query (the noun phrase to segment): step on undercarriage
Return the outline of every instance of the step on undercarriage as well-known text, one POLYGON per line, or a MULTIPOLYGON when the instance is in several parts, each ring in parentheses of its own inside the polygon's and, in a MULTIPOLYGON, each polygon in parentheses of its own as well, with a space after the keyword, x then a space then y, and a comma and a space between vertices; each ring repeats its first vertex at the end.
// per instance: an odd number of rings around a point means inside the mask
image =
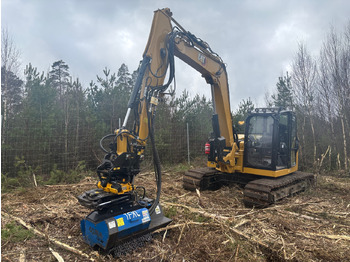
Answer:
POLYGON ((228 174, 220 172, 213 168, 200 168, 187 171, 183 177, 183 185, 184 189, 193 191, 197 189, 202 190, 215 190, 219 188, 224 184, 230 182, 245 185, 243 202, 248 207, 256 207, 263 208, 275 203, 280 200, 306 190, 306 189, 315 184, 315 175, 310 173, 306 173, 298 171, 286 176, 275 178, 260 178, 256 176, 238 173, 232 174, 228 174))

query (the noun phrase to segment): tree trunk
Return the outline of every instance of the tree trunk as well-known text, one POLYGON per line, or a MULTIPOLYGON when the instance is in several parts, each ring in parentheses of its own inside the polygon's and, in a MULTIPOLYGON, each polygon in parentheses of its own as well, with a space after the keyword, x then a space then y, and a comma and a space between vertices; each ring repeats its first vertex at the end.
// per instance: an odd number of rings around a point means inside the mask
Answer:
POLYGON ((314 167, 316 164, 316 155, 317 153, 316 140, 314 126, 313 119, 310 113, 309 115, 310 119, 310 123, 313 137, 313 163, 314 167))
POLYGON ((341 119, 342 131, 343 137, 344 153, 344 168, 347 172, 348 168, 348 164, 347 149, 347 142, 345 130, 344 117, 344 115, 342 115, 341 119))
POLYGON ((302 130, 302 146, 299 151, 300 159, 303 165, 304 163, 305 165, 305 161, 303 161, 304 158, 303 153, 304 155, 304 150, 303 150, 305 146, 305 130, 306 118, 305 115, 303 119, 302 130))
POLYGON ((8 82, 8 78, 6 69, 5 67, 4 77, 5 75, 4 82, 4 91, 3 89, 4 95, 2 95, 4 105, 2 117, 2 127, 1 132, 2 144, 5 144, 6 134, 7 128, 8 110, 7 96, 8 82))
POLYGON ((64 130, 65 136, 64 140, 65 138, 64 145, 65 143, 64 160, 64 167, 65 171, 68 171, 68 129, 69 119, 69 115, 68 108, 69 110, 68 98, 66 102, 65 123, 65 132, 64 130))
POLYGON ((330 147, 329 156, 329 170, 332 170, 332 147, 330 147))
POLYGON ((74 155, 76 162, 78 159, 77 160, 78 155, 79 141, 79 135, 80 119, 80 106, 78 101, 77 104, 77 120, 76 129, 75 146, 75 150, 74 154, 75 156, 74 155))

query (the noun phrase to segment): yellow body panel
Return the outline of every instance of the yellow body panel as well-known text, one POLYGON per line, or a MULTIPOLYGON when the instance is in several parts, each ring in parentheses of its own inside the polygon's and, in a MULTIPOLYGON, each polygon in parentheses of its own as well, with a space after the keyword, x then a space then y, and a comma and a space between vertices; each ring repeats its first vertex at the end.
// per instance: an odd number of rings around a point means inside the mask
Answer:
MULTIPOLYGON (((146 142, 140 138, 138 138, 131 134, 128 130, 124 129, 122 130, 118 129, 114 131, 117 134, 121 132, 122 133, 117 139, 117 154, 119 155, 125 152, 127 152, 128 143, 133 139, 136 140, 139 145, 141 145, 145 146, 146 144, 146 142)), ((138 153, 141 154, 143 153, 143 150, 142 150, 138 153)))
POLYGON ((219 171, 226 173, 236 173, 250 174, 268 177, 279 177, 287 175, 292 173, 298 170, 298 167, 296 166, 289 168, 278 170, 275 171, 271 170, 252 168, 245 167, 239 166, 238 165, 234 166, 228 165, 222 162, 216 163, 217 162, 208 161, 207 164, 208 167, 215 168, 219 171))
POLYGON ((287 175, 292 173, 298 170, 297 166, 293 166, 295 167, 283 169, 274 171, 272 170, 259 169, 253 168, 249 168, 245 167, 243 173, 245 173, 257 175, 269 177, 279 177, 287 175))
POLYGON ((133 190, 134 188, 132 184, 130 183, 121 183, 122 190, 120 191, 114 188, 112 188, 112 184, 111 183, 107 183, 106 187, 104 187, 101 185, 101 181, 99 181, 97 185, 98 188, 102 189, 106 192, 111 192, 109 193, 117 194, 119 195, 124 194, 133 190))
MULTIPOLYGON (((123 152, 127 152, 127 148, 128 140, 127 133, 120 135, 117 139, 117 154, 119 155, 123 153, 123 152)), ((116 133, 121 132, 125 132, 129 130, 122 130, 118 129, 114 132, 116 133)))

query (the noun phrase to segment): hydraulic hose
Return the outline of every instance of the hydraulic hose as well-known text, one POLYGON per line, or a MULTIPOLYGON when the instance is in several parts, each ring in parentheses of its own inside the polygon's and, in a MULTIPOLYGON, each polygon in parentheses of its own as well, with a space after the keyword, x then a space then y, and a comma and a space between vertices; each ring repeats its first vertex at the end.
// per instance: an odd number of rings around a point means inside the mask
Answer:
POLYGON ((115 137, 117 135, 113 134, 109 134, 105 136, 100 140, 100 148, 106 153, 111 153, 103 147, 103 141, 107 138, 111 137, 115 137))
POLYGON ((153 118, 151 121, 150 116, 151 113, 149 113, 149 119, 148 123, 149 127, 149 136, 152 148, 155 174, 156 184, 157 187, 156 198, 153 203, 149 209, 149 213, 152 215, 159 202, 161 191, 161 175, 162 177, 161 170, 161 166, 158 152, 155 143, 154 133, 153 118))

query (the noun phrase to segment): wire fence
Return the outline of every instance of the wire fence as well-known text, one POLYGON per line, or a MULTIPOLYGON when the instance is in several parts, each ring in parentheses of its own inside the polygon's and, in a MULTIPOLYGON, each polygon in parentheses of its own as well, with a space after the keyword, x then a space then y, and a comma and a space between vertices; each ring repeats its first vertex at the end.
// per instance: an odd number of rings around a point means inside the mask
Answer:
MULTIPOLYGON (((51 170, 56 169, 65 171, 72 170, 83 163, 88 170, 94 170, 100 163, 103 158, 104 154, 99 146, 100 134, 96 134, 96 130, 88 126, 80 127, 80 133, 71 130, 65 133, 63 129, 59 130, 55 127, 43 129, 40 125, 28 128, 24 127, 9 128, 6 132, 2 132, 1 166, 2 174, 6 174, 10 176, 15 177, 19 170, 18 163, 25 163, 26 167, 31 167, 36 173, 42 175, 49 174, 51 170)), ((195 126, 190 123, 178 124, 180 123, 166 123, 166 128, 161 126, 156 125, 155 132, 156 144, 162 163, 174 163, 185 162, 204 154, 204 145, 208 137, 209 132, 207 124, 201 127, 195 126)), ((145 161, 150 161, 152 157, 150 146, 145 149, 145 161)))

